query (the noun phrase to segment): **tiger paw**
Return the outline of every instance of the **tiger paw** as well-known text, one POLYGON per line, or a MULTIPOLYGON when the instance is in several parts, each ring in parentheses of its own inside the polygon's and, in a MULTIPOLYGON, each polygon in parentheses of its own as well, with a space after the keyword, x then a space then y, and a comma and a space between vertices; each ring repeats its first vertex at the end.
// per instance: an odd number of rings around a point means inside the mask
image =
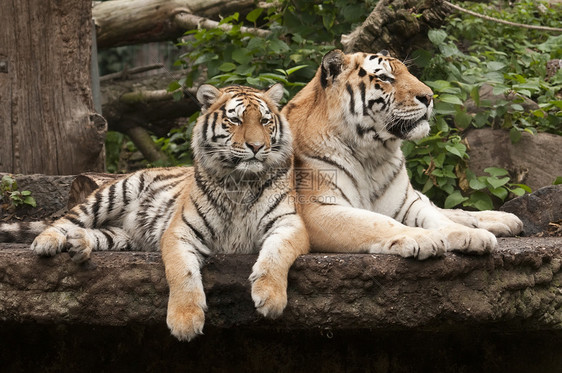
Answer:
POLYGON ((257 311, 264 316, 270 318, 276 318, 281 315, 287 304, 286 281, 279 280, 268 274, 262 274, 255 270, 250 277, 252 284, 251 294, 257 311))
POLYGON ((61 252, 63 248, 66 243, 66 236, 57 230, 53 228, 49 228, 35 238, 31 245, 31 250, 38 255, 43 256, 53 256, 61 252))
POLYGON ((80 229, 73 230, 73 231, 67 235, 67 250, 72 260, 76 263, 82 263, 90 259, 90 256, 94 246, 94 242, 85 229, 80 229))
POLYGON ((190 341, 198 335, 203 334, 203 330, 205 319, 205 314, 204 314, 206 306, 201 306, 187 300, 178 302, 174 301, 170 297, 167 314, 167 323, 172 335, 181 341, 190 341))
POLYGON ((454 224, 440 229, 438 230, 446 235, 450 243, 450 249, 454 251, 459 251, 474 254, 485 254, 494 250, 497 246, 497 240, 494 234, 485 229, 475 228, 469 228, 458 224, 454 224))
POLYGON ((373 249, 371 252, 396 254, 401 256, 414 258, 420 260, 424 260, 430 257, 442 256, 449 248, 449 243, 446 237, 439 232, 420 228, 409 228, 403 233, 392 237, 386 241, 382 250, 373 249))
POLYGON ((517 216, 511 213, 496 211, 482 211, 480 212, 473 212, 478 221, 478 227, 485 229, 497 236, 514 236, 520 233, 523 229, 523 223, 517 216))

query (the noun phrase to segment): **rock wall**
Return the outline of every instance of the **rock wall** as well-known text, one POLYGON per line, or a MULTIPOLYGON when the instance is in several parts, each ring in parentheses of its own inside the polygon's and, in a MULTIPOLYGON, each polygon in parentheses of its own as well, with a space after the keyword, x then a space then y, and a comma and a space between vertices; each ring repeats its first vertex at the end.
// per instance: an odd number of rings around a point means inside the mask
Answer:
POLYGON ((170 336, 165 325, 167 290, 162 262, 159 253, 131 252, 94 252, 91 264, 75 265, 65 252, 54 258, 37 258, 22 244, 2 244, 0 251, 0 371, 168 371, 173 370, 311 372, 365 371, 398 372, 404 371, 477 372, 500 370, 514 372, 555 372, 562 367, 562 355, 559 348, 562 337, 562 238, 500 238, 500 249, 491 255, 478 257, 449 253, 443 258, 420 262, 393 256, 361 254, 355 255, 314 254, 302 256, 296 261, 289 274, 288 306, 280 320, 265 320, 254 311, 248 278, 256 257, 252 255, 218 255, 210 258, 202 272, 209 306, 204 334, 191 343, 180 343, 170 336))

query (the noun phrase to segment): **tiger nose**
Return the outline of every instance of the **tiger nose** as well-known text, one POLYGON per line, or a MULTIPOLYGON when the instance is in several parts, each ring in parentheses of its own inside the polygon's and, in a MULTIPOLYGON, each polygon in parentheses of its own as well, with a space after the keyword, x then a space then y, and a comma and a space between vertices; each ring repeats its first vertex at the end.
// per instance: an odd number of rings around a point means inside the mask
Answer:
POLYGON ((257 154, 260 149, 264 147, 264 143, 262 142, 256 141, 258 142, 246 142, 246 146, 251 150, 252 150, 254 154, 257 154))
POLYGON ((432 95, 427 94, 425 95, 420 95, 415 97, 420 101, 420 102, 426 106, 428 106, 431 104, 432 100, 432 95))

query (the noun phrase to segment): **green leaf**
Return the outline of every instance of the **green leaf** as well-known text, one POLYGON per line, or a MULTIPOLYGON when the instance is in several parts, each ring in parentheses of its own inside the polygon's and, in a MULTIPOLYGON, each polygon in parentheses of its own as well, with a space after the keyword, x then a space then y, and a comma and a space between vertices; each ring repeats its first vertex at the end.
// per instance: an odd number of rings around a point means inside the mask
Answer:
POLYGON ((437 46, 443 44, 444 40, 447 38, 447 34, 445 31, 441 30, 430 30, 428 33, 428 37, 431 42, 435 45, 437 46))
POLYGON ((469 187, 475 190, 480 190, 485 189, 487 185, 483 182, 478 179, 473 179, 469 181, 469 187))
POLYGON ((562 184, 562 176, 558 176, 558 178, 557 176, 553 183, 553 185, 557 185, 562 184))
POLYGON ((434 187, 432 180, 428 178, 424 185, 422 189, 422 193, 425 193, 434 187))
POLYGON ((248 64, 252 59, 252 57, 249 53, 247 49, 243 48, 238 48, 240 49, 235 49, 232 53, 232 59, 236 62, 242 65, 248 64))
POLYGON ((290 47, 283 41, 279 39, 272 39, 274 40, 270 40, 270 47, 273 52, 277 54, 281 54, 290 50, 290 47))
POLYGON ((246 20, 247 20, 250 22, 255 23, 259 17, 262 13, 264 9, 262 8, 257 8, 253 10, 246 16, 246 20))
POLYGON ((525 190, 522 188, 512 188, 514 189, 509 189, 510 191, 511 192, 517 196, 521 196, 525 194, 525 190))
POLYGON ((233 63, 229 62, 225 62, 219 66, 219 70, 223 72, 229 72, 235 69, 236 67, 237 66, 233 63))
POLYGON ((496 189, 508 183, 510 179, 509 177, 505 177, 500 179, 496 177, 489 177, 485 180, 493 187, 491 188, 496 189))
POLYGON ((171 92, 181 88, 181 86, 178 81, 174 81, 169 84, 167 89, 169 93, 170 92, 171 92))
POLYGON ((455 124, 458 128, 465 129, 469 126, 472 120, 472 116, 468 114, 461 110, 459 110, 455 115, 455 124))
POLYGON ((488 69, 492 71, 498 71, 502 69, 506 66, 504 63, 496 61, 489 61, 487 65, 488 69))
MULTIPOLYGON (((504 201, 508 194, 508 190, 506 188, 502 187, 498 188, 489 190, 492 194, 504 201)), ((523 192, 523 193, 525 192, 521 189, 523 192)))
POLYGON ((461 191, 456 190, 445 199, 444 206, 447 210, 447 208, 452 208, 469 199, 468 197, 464 197, 460 192, 461 191))
POLYGON ((296 66, 286 70, 287 75, 290 75, 295 72, 304 68, 308 67, 308 65, 299 65, 297 66, 296 66))
POLYGON ((493 202, 490 196, 487 194, 483 192, 476 192, 472 194, 471 195, 468 202, 470 206, 474 207, 479 210, 489 210, 493 209, 493 202))
POLYGON ((34 198, 30 196, 27 196, 23 201, 23 203, 27 204, 33 207, 36 207, 36 202, 34 198))
POLYGON ((509 173, 508 171, 502 168, 494 167, 487 167, 489 168, 485 168, 484 171, 492 176, 498 177, 508 175, 509 173))
POLYGON ((459 105, 462 105, 463 103, 457 96, 447 95, 439 95, 438 98, 441 101, 447 103, 459 105))
POLYGON ((526 192, 528 193, 532 193, 532 189, 528 186, 525 184, 510 184, 510 186, 516 186, 522 189, 526 192))
POLYGON ((445 149, 450 153, 454 154, 460 158, 464 158, 466 154, 466 147, 462 144, 458 143, 451 145, 447 144, 445 145, 445 149))

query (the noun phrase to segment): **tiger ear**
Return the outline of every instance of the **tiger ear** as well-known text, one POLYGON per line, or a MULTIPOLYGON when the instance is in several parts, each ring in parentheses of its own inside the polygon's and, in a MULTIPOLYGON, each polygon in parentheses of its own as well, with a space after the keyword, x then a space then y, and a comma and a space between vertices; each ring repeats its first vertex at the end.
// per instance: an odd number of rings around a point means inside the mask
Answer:
POLYGON ((333 80, 342 72, 345 59, 345 54, 340 50, 336 49, 327 53, 322 59, 321 68, 321 85, 325 89, 329 82, 333 82, 333 80))
POLYGON ((284 93, 284 88, 282 84, 281 83, 277 83, 270 87, 265 93, 266 96, 270 99, 278 106, 283 97, 284 93))
POLYGON ((221 94, 219 90, 215 87, 211 85, 207 84, 202 84, 198 89, 196 96, 201 105, 201 109, 204 113, 218 98, 221 94))
POLYGON ((378 54, 385 56, 389 56, 389 52, 386 50, 381 50, 378 54))

